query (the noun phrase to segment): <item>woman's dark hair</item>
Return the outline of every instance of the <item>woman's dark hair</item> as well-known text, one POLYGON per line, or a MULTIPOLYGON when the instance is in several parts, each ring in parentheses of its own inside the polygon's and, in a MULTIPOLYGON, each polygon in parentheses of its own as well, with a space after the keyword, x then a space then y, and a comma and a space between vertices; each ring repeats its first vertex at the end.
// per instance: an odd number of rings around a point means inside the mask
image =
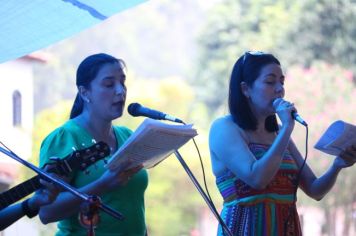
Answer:
MULTIPOLYGON (((246 130, 257 130, 257 120, 255 116, 252 112, 246 97, 242 92, 241 86, 241 82, 245 82, 247 86, 252 87, 255 81, 259 76, 263 67, 270 64, 276 64, 280 65, 280 61, 271 54, 263 53, 260 52, 256 53, 251 52, 247 52, 239 58, 236 62, 233 68, 230 80, 229 87, 229 93, 228 102, 230 114, 232 115, 233 121, 243 129, 246 130)), ((266 118, 265 125, 266 129, 270 132, 274 132, 278 130, 277 120, 275 115, 272 115, 266 118)))
MULTIPOLYGON (((97 75, 98 71, 101 69, 104 64, 113 63, 119 63, 126 67, 124 61, 116 58, 110 55, 103 53, 98 54, 90 55, 82 61, 78 67, 76 75, 76 83, 77 87, 82 86, 88 89, 90 88, 90 83, 94 80, 97 75)), ((74 118, 82 113, 84 104, 82 97, 77 93, 74 103, 72 107, 70 115, 70 119, 74 118)))

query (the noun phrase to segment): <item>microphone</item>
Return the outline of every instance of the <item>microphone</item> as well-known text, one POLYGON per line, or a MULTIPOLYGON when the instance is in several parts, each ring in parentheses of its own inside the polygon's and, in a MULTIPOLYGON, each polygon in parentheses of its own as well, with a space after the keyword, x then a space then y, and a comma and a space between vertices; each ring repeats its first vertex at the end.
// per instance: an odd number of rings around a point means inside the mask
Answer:
POLYGON ((172 116, 166 114, 162 112, 147 108, 143 106, 138 103, 131 103, 128 107, 128 113, 133 116, 135 117, 138 116, 144 116, 152 119, 161 120, 167 120, 179 123, 183 123, 183 124, 185 123, 181 120, 172 116))
MULTIPOLYGON (((305 126, 309 126, 308 125, 305 120, 301 118, 301 117, 297 112, 293 110, 291 113, 291 115, 293 118, 295 120, 301 124, 305 126)), ((277 105, 276 102, 279 101, 283 101, 283 99, 282 98, 278 98, 274 100, 273 102, 273 106, 275 109, 277 105)))

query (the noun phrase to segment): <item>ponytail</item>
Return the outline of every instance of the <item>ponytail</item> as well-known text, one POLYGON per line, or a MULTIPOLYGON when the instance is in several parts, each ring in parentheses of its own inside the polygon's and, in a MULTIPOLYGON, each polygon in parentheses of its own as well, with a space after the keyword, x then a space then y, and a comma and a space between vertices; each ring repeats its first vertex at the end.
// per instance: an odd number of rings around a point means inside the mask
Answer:
POLYGON ((83 101, 83 100, 79 94, 78 92, 77 94, 71 110, 70 115, 70 119, 72 119, 76 117, 82 113, 84 104, 83 101))

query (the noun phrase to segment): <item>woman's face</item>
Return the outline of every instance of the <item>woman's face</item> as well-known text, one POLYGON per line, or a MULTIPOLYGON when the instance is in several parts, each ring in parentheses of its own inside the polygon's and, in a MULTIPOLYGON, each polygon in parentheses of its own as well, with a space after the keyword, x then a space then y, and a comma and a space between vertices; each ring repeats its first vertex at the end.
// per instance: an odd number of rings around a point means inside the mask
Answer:
POLYGON ((122 116, 126 98, 126 92, 127 92, 125 84, 126 76, 123 65, 119 63, 107 63, 102 66, 94 80, 90 84, 90 88, 88 91, 88 97, 90 101, 89 106, 92 112, 101 117, 110 121, 122 116))
POLYGON ((254 82, 251 87, 246 86, 246 90, 244 93, 247 99, 252 110, 256 115, 270 115, 276 112, 275 111, 272 105, 273 101, 277 98, 284 97, 285 92, 284 88, 284 84, 285 76, 284 76, 280 66, 277 64, 270 64, 263 67, 258 78, 254 82))

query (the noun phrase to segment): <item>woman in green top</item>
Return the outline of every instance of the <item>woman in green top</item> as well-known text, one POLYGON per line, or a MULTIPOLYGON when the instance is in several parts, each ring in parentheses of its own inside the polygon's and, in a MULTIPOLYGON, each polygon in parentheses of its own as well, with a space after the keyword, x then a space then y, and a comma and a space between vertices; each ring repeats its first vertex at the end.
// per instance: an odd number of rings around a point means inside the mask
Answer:
MULTIPOLYGON (((111 147, 112 154, 122 145, 132 132, 127 128, 119 126, 113 126, 112 121, 117 118, 122 116, 126 98, 125 73, 125 65, 123 61, 102 53, 89 56, 80 64, 77 71, 76 82, 78 93, 73 106, 69 120, 64 124, 49 134, 42 143, 40 154, 40 166, 50 162, 50 156, 64 157, 72 152, 74 148, 78 150, 91 146, 94 141, 103 141, 111 147)), ((103 212, 100 213, 100 223, 95 231, 97 236, 122 235, 141 236, 146 234, 144 201, 144 193, 148 183, 147 171, 139 167, 119 172, 107 170, 103 161, 99 161, 88 168, 89 173, 78 171, 71 174, 66 181, 83 192, 90 195, 97 195, 101 197, 101 201, 124 215, 125 220, 120 221, 103 212)), ((88 231, 80 225, 78 218, 79 207, 81 203, 80 199, 68 192, 61 192, 51 205, 41 208, 39 215, 42 222, 47 223, 59 221, 57 235, 86 235, 88 231)))

